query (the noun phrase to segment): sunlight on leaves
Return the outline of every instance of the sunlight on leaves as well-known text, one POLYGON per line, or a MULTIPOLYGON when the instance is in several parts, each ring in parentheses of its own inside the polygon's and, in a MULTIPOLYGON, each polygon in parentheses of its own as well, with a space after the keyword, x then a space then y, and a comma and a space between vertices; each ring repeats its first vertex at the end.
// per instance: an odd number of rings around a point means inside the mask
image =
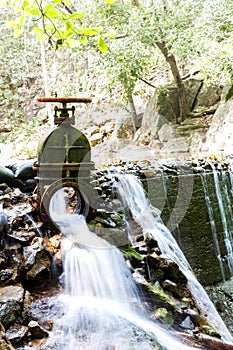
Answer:
POLYGON ((108 51, 108 47, 106 43, 102 37, 100 37, 99 39, 98 37, 98 42, 99 48, 102 53, 104 53, 108 51))
POLYGON ((115 0, 104 0, 105 3, 111 5, 115 3, 117 1, 115 0))

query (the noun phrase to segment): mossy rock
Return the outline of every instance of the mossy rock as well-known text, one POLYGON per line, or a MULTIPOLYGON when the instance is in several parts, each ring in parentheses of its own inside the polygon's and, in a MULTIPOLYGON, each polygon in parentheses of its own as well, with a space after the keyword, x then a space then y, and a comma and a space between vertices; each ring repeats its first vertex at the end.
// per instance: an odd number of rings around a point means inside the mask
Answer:
POLYGON ((159 303, 165 303, 171 305, 173 307, 175 306, 175 302, 174 302, 172 297, 165 293, 163 289, 158 287, 154 284, 155 285, 151 285, 150 283, 147 283, 147 287, 148 289, 154 296, 159 303))
POLYGON ((127 248, 123 248, 121 251, 125 258, 131 260, 143 261, 143 259, 144 259, 142 255, 137 252, 132 246, 128 246, 127 248))
POLYGON ((208 335, 212 337, 219 338, 221 338, 221 335, 213 328, 208 325, 202 325, 200 329, 200 331, 204 334, 208 335))
POLYGON ((165 308, 158 308, 153 312, 152 317, 154 317, 158 320, 162 322, 164 324, 171 327, 174 323, 174 319, 172 313, 165 308))

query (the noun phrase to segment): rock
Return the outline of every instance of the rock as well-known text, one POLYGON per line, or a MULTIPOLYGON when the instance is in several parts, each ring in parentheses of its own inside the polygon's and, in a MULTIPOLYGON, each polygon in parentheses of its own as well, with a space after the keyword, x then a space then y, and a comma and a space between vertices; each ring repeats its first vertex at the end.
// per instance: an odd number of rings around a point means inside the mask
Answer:
POLYGON ((212 337, 221 338, 220 334, 214 329, 208 325, 203 325, 200 327, 200 331, 204 334, 208 335, 212 337))
POLYGON ((180 137, 176 138, 175 138, 168 140, 168 141, 162 149, 161 152, 162 154, 187 153, 189 150, 189 146, 188 142, 184 139, 180 137))
POLYGON ((115 126, 112 122, 108 122, 99 128, 101 134, 102 132, 103 137, 106 137, 107 136, 108 138, 113 131, 115 127, 115 126))
MULTIPOLYGON (((180 112, 179 107, 177 86, 173 85, 166 85, 168 86, 161 87, 155 90, 154 96, 150 100, 147 105, 146 110, 143 117, 142 124, 143 131, 147 131, 148 134, 151 134, 152 138, 158 138, 158 132, 164 124, 178 119, 180 112)), ((188 98, 188 103, 191 111, 196 97, 199 92, 202 85, 202 80, 193 79, 189 79, 183 82, 186 90, 188 98)), ((141 134, 143 132, 138 132, 141 134)))
POLYGON ((22 285, 16 285, 14 286, 8 286, 0 288, 0 304, 3 304, 9 301, 14 301, 21 304, 23 302, 24 292, 24 287, 23 289, 22 285))
POLYGON ((158 140, 158 133, 162 126, 168 123, 167 119, 161 115, 155 112, 153 115, 153 111, 149 111, 145 113, 142 123, 142 127, 137 130, 134 137, 134 142, 137 144, 149 144, 151 140, 152 139, 158 140))
POLYGON ((31 295, 28 291, 25 291, 24 299, 23 303, 23 307, 22 314, 23 319, 26 319, 28 316, 29 311, 32 303, 33 299, 31 295))
POLYGON ((45 338, 49 336, 49 332, 38 324, 38 322, 34 321, 30 321, 28 325, 29 330, 33 338, 34 339, 38 339, 45 338))
POLYGON ((194 330, 195 327, 190 317, 191 316, 187 316, 180 325, 187 330, 194 330))
POLYGON ((223 154, 221 153, 229 154, 233 146, 233 129, 232 110, 233 102, 231 98, 228 102, 222 102, 219 106, 213 117, 210 127, 206 134, 206 141, 202 147, 202 152, 208 152, 211 154, 223 154))
POLYGON ((127 139, 132 140, 134 136, 136 130, 134 120, 131 116, 127 116, 123 118, 122 118, 118 124, 116 126, 116 132, 117 138, 122 139, 127 139))
POLYGON ((170 312, 165 308, 158 308, 151 314, 152 319, 155 318, 155 319, 160 321, 164 324, 168 326, 172 326, 174 323, 174 321, 172 313, 170 312))
POLYGON ((6 328, 7 328, 15 322, 17 318, 21 315, 21 309, 23 302, 24 292, 24 288, 20 285, 16 285, 14 286, 8 286, 0 288, 0 320, 4 326, 6 328))
POLYGON ((5 330, 3 326, 0 321, 0 349, 3 350, 13 350, 15 349, 10 342, 5 333, 5 330))
POLYGON ((193 154, 200 152, 202 147, 203 142, 203 138, 199 133, 195 133, 191 138, 189 149, 190 153, 193 154))
POLYGON ((223 88, 219 86, 207 86, 204 84, 202 88, 197 97, 195 108, 197 108, 200 106, 210 107, 214 105, 220 101, 223 88))
POLYGON ((162 142, 166 142, 171 139, 175 137, 177 134, 177 133, 173 125, 171 124, 164 124, 158 132, 159 140, 162 142))
POLYGON ((7 330, 6 334, 11 343, 16 346, 20 344, 22 344, 26 337, 28 332, 28 327, 21 325, 17 324, 7 330))
POLYGON ((0 285, 3 286, 7 284, 11 281, 12 282, 17 282, 15 276, 16 278, 17 272, 12 268, 4 268, 6 269, 1 269, 0 274, 0 285))
POLYGON ((3 208, 3 204, 0 204, 0 237, 5 235, 7 231, 9 228, 8 221, 8 217, 6 213, 3 208))
POLYGON ((50 272, 51 260, 49 253, 44 249, 43 244, 43 239, 41 238, 37 238, 31 246, 25 247, 23 253, 25 261, 25 268, 27 272, 26 274, 26 278, 28 281, 37 278, 37 282, 39 282, 38 280, 39 276, 43 273, 48 273, 50 272))
POLYGON ((181 298, 183 297, 184 293, 184 291, 180 288, 179 287, 177 284, 169 280, 164 280, 166 281, 162 282, 162 286, 164 289, 165 290, 171 293, 175 296, 181 298))
POLYGON ((100 133, 96 133, 92 135, 89 139, 89 140, 91 147, 95 147, 98 143, 102 142, 103 138, 103 134, 99 132, 100 133))
POLYGON ((121 228, 122 229, 115 227, 116 228, 108 227, 98 227, 98 225, 90 225, 90 230, 94 232, 99 236, 107 241, 111 244, 112 244, 118 247, 124 246, 128 244, 129 242, 128 234, 126 230, 127 229, 121 228))
POLYGON ((0 310, 0 321, 6 329, 10 327, 17 319, 21 314, 21 308, 20 304, 15 301, 9 301, 2 304, 1 303, 0 310))

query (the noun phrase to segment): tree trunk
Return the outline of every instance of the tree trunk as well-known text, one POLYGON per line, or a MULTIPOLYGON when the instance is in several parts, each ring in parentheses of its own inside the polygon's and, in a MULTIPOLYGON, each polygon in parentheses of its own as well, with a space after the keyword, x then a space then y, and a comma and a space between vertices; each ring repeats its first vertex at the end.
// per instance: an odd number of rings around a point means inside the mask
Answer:
MULTIPOLYGON (((165 42, 155 42, 155 44, 160 50, 164 56, 166 60, 170 66, 174 80, 177 86, 178 91, 179 107, 180 107, 179 118, 182 122, 190 112, 187 101, 184 87, 177 65, 176 60, 174 55, 169 53, 167 46, 165 42)), ((140 0, 132 0, 133 5, 139 8, 140 6, 140 0)))
MULTIPOLYGON (((44 82, 44 86, 45 96, 47 96, 49 97, 50 95, 48 83, 48 77, 46 63, 45 53, 45 49, 43 40, 41 40, 41 61, 43 78, 44 82)), ((51 109, 51 105, 50 104, 46 104, 47 111, 48 115, 48 120, 50 125, 53 126, 54 124, 53 117, 51 109)))
POLYGON ((137 126, 137 114, 135 106, 133 99, 133 98, 132 94, 131 97, 129 99, 129 108, 132 115, 132 116, 134 123, 135 132, 136 132, 137 126))
POLYGON ((180 113, 179 117, 182 122, 187 116, 190 112, 187 101, 184 86, 178 69, 175 57, 173 54, 170 54, 167 48, 166 43, 162 42, 155 42, 156 45, 160 50, 164 56, 166 60, 170 66, 173 77, 178 89, 178 95, 179 101, 180 113))

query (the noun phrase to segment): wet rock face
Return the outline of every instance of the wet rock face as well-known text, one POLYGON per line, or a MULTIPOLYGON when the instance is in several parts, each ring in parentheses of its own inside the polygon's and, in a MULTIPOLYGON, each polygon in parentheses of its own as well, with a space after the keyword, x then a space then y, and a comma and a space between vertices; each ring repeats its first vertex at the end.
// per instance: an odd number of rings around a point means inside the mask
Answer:
POLYGON ((227 281, 218 283, 218 284, 214 286, 210 286, 206 287, 207 291, 210 296, 211 299, 215 305, 217 310, 223 319, 224 319, 227 326, 229 330, 233 333, 233 326, 232 322, 233 306, 232 302, 233 294, 233 278, 232 278, 227 281))
POLYGON ((148 192, 149 199, 154 206, 160 209, 163 221, 170 230, 176 239, 202 285, 208 285, 230 277, 230 271, 227 258, 228 254, 224 231, 231 232, 231 189, 231 172, 226 164, 222 164, 222 168, 218 165, 214 166, 216 179, 210 164, 201 164, 201 161, 197 167, 190 166, 186 169, 181 167, 165 170, 161 174, 157 173, 143 181, 148 192), (218 186, 222 197, 217 194, 218 186), (229 204, 227 204, 227 196, 229 196, 229 204))

